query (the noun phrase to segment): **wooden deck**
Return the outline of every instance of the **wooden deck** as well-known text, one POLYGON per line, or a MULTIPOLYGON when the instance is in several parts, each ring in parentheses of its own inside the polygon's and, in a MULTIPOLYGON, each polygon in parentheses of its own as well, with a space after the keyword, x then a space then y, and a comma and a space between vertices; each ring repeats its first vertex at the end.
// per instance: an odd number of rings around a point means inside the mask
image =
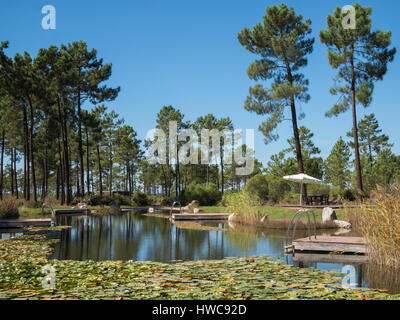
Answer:
POLYGON ((85 214, 90 212, 90 209, 58 209, 54 210, 54 212, 56 215, 59 214, 85 214))
POLYGON ((292 257, 293 262, 312 263, 323 263, 346 264, 364 264, 368 262, 368 255, 350 254, 344 254, 340 255, 336 254, 330 254, 302 253, 296 252, 292 257))
POLYGON ((189 213, 185 213, 183 214, 172 214, 171 218, 173 221, 178 220, 228 220, 229 214, 223 213, 201 213, 193 214, 189 213))
POLYGON ((317 236, 316 239, 312 236, 310 241, 309 237, 305 238, 299 239, 293 241, 292 245, 286 248, 296 253, 297 252, 342 252, 346 253, 367 254, 367 246, 364 238, 358 237, 352 237, 330 236, 317 236))
POLYGON ((33 226, 50 226, 52 220, 50 219, 7 219, 3 220, 0 220, 0 228, 19 228, 33 226))

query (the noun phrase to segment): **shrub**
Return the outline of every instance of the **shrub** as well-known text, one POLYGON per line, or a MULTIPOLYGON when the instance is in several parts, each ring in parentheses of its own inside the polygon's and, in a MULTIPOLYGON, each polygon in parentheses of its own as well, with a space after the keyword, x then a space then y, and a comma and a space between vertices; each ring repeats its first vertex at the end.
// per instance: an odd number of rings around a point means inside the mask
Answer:
POLYGON ((342 189, 342 188, 337 186, 333 186, 330 191, 330 195, 331 197, 335 197, 337 198, 339 202, 350 201, 355 201, 356 199, 355 191, 351 189, 342 189))
POLYGON ((324 195, 329 195, 330 193, 330 186, 322 184, 307 184, 307 194, 310 195, 319 195, 317 196, 324 195))
POLYGON ((111 202, 115 201, 113 197, 109 196, 102 196, 104 197, 100 198, 99 204, 103 206, 105 205, 109 205, 111 202))
POLYGON ((220 203, 222 206, 227 207, 228 205, 229 197, 234 194, 237 194, 238 192, 234 190, 226 190, 223 195, 220 203))
POLYGON ((2 199, 4 200, 0 200, 0 219, 15 219, 19 218, 18 202, 17 201, 14 197, 7 196, 2 199))
POLYGON ((131 198, 130 200, 129 196, 125 196, 120 194, 115 194, 114 197, 114 201, 115 201, 121 205, 129 205, 127 206, 131 205, 131 198))
POLYGON ((194 200, 198 200, 201 206, 212 206, 218 203, 222 198, 221 194, 214 184, 204 185, 192 183, 183 191, 183 198, 186 203, 189 203, 194 200))
POLYGON ((174 198, 163 195, 148 195, 149 203, 149 205, 156 204, 156 205, 167 206, 171 206, 174 201, 174 198))
POLYGON ((295 192, 287 192, 282 200, 286 203, 293 204, 299 204, 300 198, 300 194, 295 192))
POLYGON ((269 198, 269 190, 267 178, 265 175, 259 174, 254 176, 250 179, 248 181, 246 184, 245 188, 249 193, 258 197, 262 202, 266 202, 269 198))
POLYGON ((145 206, 149 205, 149 200, 147 194, 141 192, 137 192, 132 195, 131 201, 135 202, 138 206, 145 206))
POLYGON ((291 189, 289 183, 285 180, 281 178, 271 175, 267 175, 266 178, 269 188, 269 200, 273 203, 277 203, 284 199, 286 193, 290 191, 291 189))
MULTIPOLYGON (((44 201, 39 199, 37 202, 35 202, 32 200, 21 200, 23 201, 23 205, 22 206, 26 208, 32 209, 37 208, 41 208, 43 204, 44 201)), ((20 207, 20 202, 21 201, 17 200, 17 203, 20 207)))
POLYGON ((97 206, 101 204, 100 203, 101 197, 98 195, 90 195, 89 200, 89 205, 93 206, 97 206))

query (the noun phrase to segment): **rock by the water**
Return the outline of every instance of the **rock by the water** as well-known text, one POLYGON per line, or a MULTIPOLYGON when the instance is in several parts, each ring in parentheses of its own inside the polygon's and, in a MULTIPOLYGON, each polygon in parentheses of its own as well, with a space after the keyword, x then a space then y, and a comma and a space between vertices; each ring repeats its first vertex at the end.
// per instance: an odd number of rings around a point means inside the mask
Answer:
POLYGON ((85 203, 78 203, 77 207, 80 209, 87 209, 87 204, 85 203))
POLYGON ((186 211, 190 213, 195 213, 194 210, 199 208, 199 201, 195 200, 192 201, 192 202, 187 205, 184 209, 184 211, 186 211))
POLYGON ((337 218, 336 213, 334 209, 329 207, 327 207, 323 209, 322 216, 322 222, 324 223, 330 221, 336 220, 337 218))
POLYGON ((351 223, 345 221, 339 220, 334 220, 333 222, 340 228, 347 229, 351 229, 352 226, 351 223))

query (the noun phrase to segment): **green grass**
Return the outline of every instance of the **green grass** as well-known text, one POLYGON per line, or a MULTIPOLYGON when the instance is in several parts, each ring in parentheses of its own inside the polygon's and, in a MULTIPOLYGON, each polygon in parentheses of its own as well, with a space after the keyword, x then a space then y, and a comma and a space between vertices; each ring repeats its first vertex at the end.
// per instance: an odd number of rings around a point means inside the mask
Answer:
MULTIPOLYGON (((282 207, 264 206, 260 207, 262 213, 269 216, 270 218, 277 219, 291 219, 298 209, 282 207)), ((206 213, 227 213, 227 208, 222 206, 203 206, 199 208, 206 213)), ((346 218, 345 209, 335 209, 336 213, 339 220, 345 220, 346 218)), ((316 215, 317 220, 322 220, 322 209, 313 209, 316 215)), ((304 214, 303 219, 308 219, 304 214)))

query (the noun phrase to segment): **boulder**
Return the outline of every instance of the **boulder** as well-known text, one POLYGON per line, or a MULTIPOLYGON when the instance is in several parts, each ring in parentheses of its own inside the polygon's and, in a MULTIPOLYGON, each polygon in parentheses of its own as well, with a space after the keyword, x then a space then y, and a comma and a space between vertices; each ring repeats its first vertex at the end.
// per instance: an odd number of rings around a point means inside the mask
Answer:
POLYGON ((80 209, 87 209, 87 204, 85 203, 78 203, 77 207, 80 209))
POLYGON ((345 221, 339 220, 334 220, 333 222, 340 228, 347 229, 351 229, 352 226, 351 223, 345 221))
POLYGON ((323 209, 322 216, 322 222, 324 223, 329 221, 333 221, 337 219, 336 213, 335 210, 329 207, 327 207, 323 209))
POLYGON ((192 201, 192 202, 188 204, 189 205, 184 208, 184 211, 186 211, 190 213, 195 213, 194 210, 194 209, 198 209, 199 207, 199 201, 195 200, 192 201))

